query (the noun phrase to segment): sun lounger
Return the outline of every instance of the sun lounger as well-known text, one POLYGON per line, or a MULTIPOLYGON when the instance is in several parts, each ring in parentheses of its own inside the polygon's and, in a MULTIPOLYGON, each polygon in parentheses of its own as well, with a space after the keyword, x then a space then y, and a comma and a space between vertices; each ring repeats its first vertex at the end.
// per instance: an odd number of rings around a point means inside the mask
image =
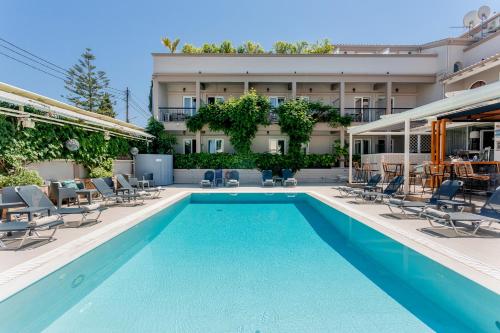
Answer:
POLYGON ((263 170, 262 173, 262 186, 275 186, 275 182, 273 178, 272 170, 263 170))
POLYGON ((332 188, 335 189, 339 191, 340 195, 346 196, 353 195, 351 194, 359 195, 360 191, 364 192, 365 191, 373 191, 377 189, 377 186, 380 182, 382 178, 381 174, 374 174, 368 181, 365 185, 360 188, 361 187, 341 186, 336 186, 332 188))
POLYGON ((464 207, 468 205, 468 203, 464 201, 453 200, 459 190, 462 186, 464 182, 457 180, 446 180, 441 185, 433 194, 429 200, 424 202, 420 201, 411 201, 392 198, 386 203, 391 212, 393 212, 393 208, 397 208, 401 210, 402 213, 406 215, 408 209, 415 209, 414 212, 420 214, 425 207, 435 206, 438 208, 447 206, 451 206, 455 207, 460 206, 464 207))
POLYGON ((23 233, 22 236, 16 237, 9 237, 3 240, 0 237, 0 249, 7 249, 7 244, 5 244, 5 240, 22 240, 15 249, 21 248, 28 239, 51 241, 59 226, 65 224, 59 215, 52 215, 43 217, 27 222, 20 222, 20 221, 0 223, 0 236, 10 235, 13 233, 23 233), (47 230, 52 229, 52 233, 47 236, 40 236, 39 231, 47 230))
POLYGON ((284 169, 282 170, 283 184, 285 186, 295 186, 297 185, 297 181, 294 177, 294 176, 293 172, 289 169, 284 169))
POLYGON ((126 193, 130 193, 137 194, 140 196, 150 196, 154 198, 157 198, 164 189, 164 188, 158 186, 156 187, 147 187, 143 189, 139 190, 138 189, 133 187, 122 174, 117 174, 116 177, 117 182, 121 185, 120 190, 122 191, 126 191, 126 193))
POLYGON ((144 197, 138 194, 122 192, 115 193, 115 191, 106 183, 104 179, 100 178, 94 178, 90 180, 102 197, 105 205, 110 201, 114 201, 116 203, 122 203, 126 202, 131 203, 131 200, 134 200, 134 204, 144 204, 144 197), (137 201, 142 200, 139 202, 137 201))
POLYGON ((226 181, 227 186, 232 187, 238 187, 239 185, 239 173, 237 170, 233 170, 229 172, 229 176, 227 182, 226 181))
MULTIPOLYGON (((78 207, 67 207, 57 208, 52 202, 38 186, 32 185, 27 185, 25 186, 19 186, 18 191, 19 195, 29 208, 26 209, 33 209, 42 214, 46 212, 48 216, 55 214, 64 216, 74 214, 81 215, 81 219, 76 224, 77 227, 83 224, 91 221, 98 222, 102 212, 105 208, 98 203, 87 205, 82 205, 78 207), (97 213, 96 219, 88 220, 87 216, 93 213, 97 213)), ((24 209, 21 209, 12 213, 22 214, 24 209)), ((66 225, 74 224, 64 221, 66 225)))
POLYGON ((372 202, 374 203, 378 202, 383 203, 385 199, 395 198, 394 197, 397 193, 404 182, 404 176, 398 176, 393 178, 382 192, 370 191, 364 191, 358 192, 358 197, 366 201, 372 202))
POLYGON ((215 175, 213 170, 207 170, 204 174, 204 178, 200 181, 200 185, 202 188, 207 187, 213 187, 214 185, 214 183, 215 175))

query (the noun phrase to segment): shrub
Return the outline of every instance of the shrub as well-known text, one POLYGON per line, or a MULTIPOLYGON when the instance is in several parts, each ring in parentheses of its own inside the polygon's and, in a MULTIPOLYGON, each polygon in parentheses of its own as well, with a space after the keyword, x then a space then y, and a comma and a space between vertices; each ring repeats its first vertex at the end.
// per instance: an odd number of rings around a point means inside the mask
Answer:
POLYGON ((17 168, 12 174, 6 175, 0 175, 0 188, 8 186, 34 185, 38 185, 39 186, 43 185, 43 180, 40 176, 37 171, 25 169, 26 168, 17 168))
POLYGON ((89 170, 89 175, 88 173, 89 178, 102 178, 111 177, 113 176, 113 172, 103 167, 94 167, 89 170))

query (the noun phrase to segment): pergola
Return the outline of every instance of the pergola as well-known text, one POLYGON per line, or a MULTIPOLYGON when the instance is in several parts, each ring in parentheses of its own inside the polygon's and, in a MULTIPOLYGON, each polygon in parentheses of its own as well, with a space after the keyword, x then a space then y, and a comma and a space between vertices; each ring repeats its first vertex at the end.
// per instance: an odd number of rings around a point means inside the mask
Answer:
POLYGON ((0 113, 8 116, 17 118, 19 122, 26 126, 30 126, 34 122, 43 122, 58 125, 70 125, 80 127, 90 131, 94 131, 105 132, 112 136, 118 136, 138 140, 150 140, 155 137, 146 132, 141 127, 128 123, 106 116, 84 110, 48 97, 44 96, 7 84, 0 82, 0 100, 18 106, 19 109, 0 107, 0 113), (24 106, 30 106, 42 112, 39 113, 32 113, 24 111, 24 106))
POLYGON ((499 108, 500 98, 500 81, 479 88, 462 92, 451 97, 418 107, 402 113, 384 116, 374 122, 348 128, 349 138, 349 183, 353 181, 352 159, 353 155, 353 136, 380 135, 404 135, 404 173, 405 179, 404 190, 407 194, 409 190, 410 150, 410 134, 431 134, 431 162, 436 163, 441 163, 445 160, 446 148, 446 132, 447 124, 454 122, 489 122, 500 121, 500 112, 499 108), (412 122, 421 125, 412 128, 412 122), (420 123, 424 123, 423 127, 420 123))

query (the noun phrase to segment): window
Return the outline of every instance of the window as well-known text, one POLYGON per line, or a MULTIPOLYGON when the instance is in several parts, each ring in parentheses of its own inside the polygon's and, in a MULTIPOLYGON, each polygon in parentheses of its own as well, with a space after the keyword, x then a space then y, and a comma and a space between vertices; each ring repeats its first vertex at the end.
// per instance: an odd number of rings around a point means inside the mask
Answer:
POLYGON ((360 117, 362 122, 367 122, 371 121, 370 116, 370 98, 368 97, 355 97, 354 99, 355 115, 356 113, 357 117, 360 117))
POLYGON ((275 108, 284 103, 285 99, 285 97, 269 97, 270 103, 272 105, 270 106, 275 108))
POLYGON ((185 114, 192 116, 194 113, 195 108, 196 110, 196 97, 192 96, 183 96, 183 109, 189 109, 185 111, 185 114))
POLYGON ((184 139, 184 154, 187 154, 196 153, 196 139, 184 139))
POLYGON ((209 139, 208 142, 208 148, 207 152, 210 153, 221 153, 224 151, 223 146, 224 140, 222 139, 209 139))
POLYGON ((460 62, 455 62, 453 68, 453 72, 457 72, 461 70, 463 67, 462 63, 460 62))
POLYGON ((284 155, 285 153, 285 139, 269 139, 269 152, 273 154, 280 154, 284 155))
POLYGON ((208 97, 207 100, 208 104, 210 104, 223 103, 224 101, 224 97, 222 96, 211 96, 213 97, 208 97))
POLYGON ((354 153, 358 155, 366 154, 370 154, 371 148, 370 150, 371 143, 370 139, 358 139, 354 140, 354 153))

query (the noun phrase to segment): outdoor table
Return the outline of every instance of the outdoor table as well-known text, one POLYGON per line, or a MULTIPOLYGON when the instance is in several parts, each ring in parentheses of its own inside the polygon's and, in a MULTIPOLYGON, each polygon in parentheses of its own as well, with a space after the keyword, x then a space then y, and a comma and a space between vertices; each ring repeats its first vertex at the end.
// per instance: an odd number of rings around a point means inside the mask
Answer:
POLYGON ((10 221, 12 215, 25 215, 25 213, 28 217, 28 221, 32 221, 35 213, 46 212, 49 216, 50 214, 50 207, 26 207, 15 211, 11 211, 7 212, 7 221, 10 221))
POLYGON ((81 189, 79 190, 75 190, 75 192, 79 195, 83 195, 86 197, 88 204, 92 204, 92 196, 98 191, 95 189, 81 189))
POLYGON ((4 209, 8 211, 9 208, 13 208, 24 207, 27 205, 23 202, 10 202, 6 203, 0 203, 0 219, 2 219, 4 215, 4 209))
POLYGON ((465 202, 460 202, 453 200, 439 199, 438 198, 437 203, 438 208, 442 206, 451 206, 453 211, 458 211, 458 207, 462 207, 462 211, 465 206, 470 206, 470 204, 464 201, 465 202))
POLYGON ((139 180, 137 182, 139 187, 141 187, 141 189, 144 189, 145 187, 146 184, 149 189, 150 186, 148 185, 150 185, 148 180, 139 180))

